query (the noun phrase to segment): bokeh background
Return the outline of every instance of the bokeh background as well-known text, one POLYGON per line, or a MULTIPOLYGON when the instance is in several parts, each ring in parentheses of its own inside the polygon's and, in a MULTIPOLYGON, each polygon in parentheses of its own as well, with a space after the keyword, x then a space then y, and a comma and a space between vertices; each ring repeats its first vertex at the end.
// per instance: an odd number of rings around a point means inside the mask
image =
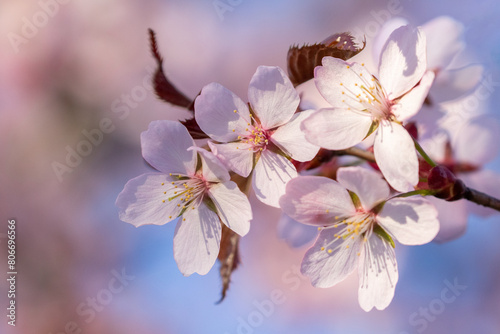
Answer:
MULTIPOLYGON (((357 302, 357 274, 331 289, 314 289, 297 271, 306 248, 293 249, 277 237, 277 223, 280 213, 254 201, 254 217, 250 234, 241 242, 243 264, 235 274, 227 300, 217 305, 221 286, 216 265, 207 276, 182 277, 173 259, 172 242, 175 224, 136 228, 119 220, 114 202, 127 180, 149 170, 141 158, 139 135, 155 119, 181 119, 189 114, 156 99, 148 82, 155 65, 148 48, 147 28, 155 28, 168 75, 187 96, 194 97, 204 85, 216 80, 244 98, 249 80, 259 64, 286 67, 286 55, 289 45, 318 42, 335 32, 360 31, 368 35, 393 15, 388 8, 398 8, 397 14, 417 25, 440 15, 448 15, 464 23, 469 56, 485 66, 485 72, 500 86, 500 6, 496 0, 478 0, 465 2, 421 0, 363 1, 165 0, 113 0, 25 1, 3 0, 0 4, 0 217, 1 273, 6 272, 6 227, 9 217, 17 221, 17 327, 7 326, 6 316, 1 314, 0 333, 222 333, 486 333, 500 333, 500 216, 485 218, 471 216, 466 234, 454 242, 416 247, 397 246, 400 278, 392 304, 384 311, 363 312, 357 302), (85 139, 84 132, 99 128, 104 122, 108 131, 72 169, 56 176, 54 162, 64 163, 69 150, 74 149, 85 139), (457 282, 461 287, 452 303, 441 303, 443 289, 457 282), (112 280, 119 272, 127 276, 120 284, 112 280)), ((488 112, 498 113, 500 92, 494 92, 487 104, 488 112)), ((6 280, 0 280, 0 303, 4 313, 7 305, 6 280)), ((485 167, 500 172, 500 159, 496 158, 485 167)))

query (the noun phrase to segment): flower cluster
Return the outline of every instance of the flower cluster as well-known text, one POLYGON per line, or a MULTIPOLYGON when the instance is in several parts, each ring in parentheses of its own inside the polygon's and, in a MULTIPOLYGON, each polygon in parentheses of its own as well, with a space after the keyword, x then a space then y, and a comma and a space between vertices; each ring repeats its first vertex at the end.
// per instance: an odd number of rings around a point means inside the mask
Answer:
MULTIPOLYGON (((155 121, 141 136, 143 157, 158 173, 144 174, 129 181, 117 199, 121 219, 136 226, 177 221, 174 239, 174 257, 183 275, 208 273, 218 257, 229 274, 237 264, 237 242, 228 243, 222 235, 243 236, 249 232, 252 210, 248 197, 251 190, 259 201, 282 210, 284 217, 279 227, 284 235, 295 235, 294 244, 302 245, 312 238, 316 240, 303 259, 301 271, 317 287, 330 287, 341 281, 357 268, 359 273, 359 303, 364 310, 384 309, 392 300, 399 276, 395 254, 396 242, 406 245, 420 245, 436 239, 448 240, 462 233, 464 224, 446 225, 440 235, 441 204, 470 196, 471 191, 459 177, 464 173, 479 172, 480 166, 460 160, 460 146, 446 138, 444 154, 439 155, 433 129, 444 125, 436 120, 443 114, 441 103, 469 93, 478 82, 467 83, 467 87, 456 85, 442 94, 442 83, 480 70, 477 66, 455 69, 447 68, 452 53, 462 49, 459 24, 448 18, 440 18, 419 29, 405 25, 375 39, 373 49, 378 68, 369 68, 364 62, 348 59, 353 55, 360 60, 364 54, 354 47, 352 36, 338 33, 319 46, 324 56, 319 64, 302 61, 303 69, 293 63, 293 54, 288 58, 292 81, 280 67, 260 66, 250 80, 247 103, 219 83, 207 84, 192 103, 195 118, 180 123, 172 121, 155 121), (433 29, 446 30, 449 37, 432 33, 433 29), (314 88, 305 81, 313 76, 314 88), (311 96, 319 96, 320 102, 316 103, 311 96), (313 228, 297 228, 294 223, 313 228), (201 140, 196 144, 191 135, 201 140)), ((161 67, 156 75, 169 84, 170 94, 164 100, 180 105, 171 96, 179 93, 162 75, 160 57, 153 38, 153 49, 161 67)), ((486 144, 495 138, 484 134, 483 122, 477 121, 477 127, 467 127, 486 144)), ((319 45, 313 45, 306 54, 315 53, 319 45)))

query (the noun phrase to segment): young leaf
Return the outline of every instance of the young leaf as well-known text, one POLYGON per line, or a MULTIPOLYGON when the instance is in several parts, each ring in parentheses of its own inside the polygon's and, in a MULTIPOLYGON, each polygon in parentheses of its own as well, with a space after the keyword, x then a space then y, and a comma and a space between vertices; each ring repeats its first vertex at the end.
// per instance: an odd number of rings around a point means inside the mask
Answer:
POLYGON ((364 42, 361 48, 354 42, 354 38, 349 33, 345 32, 339 34, 335 34, 329 37, 320 43, 311 45, 305 45, 301 47, 295 46, 290 47, 287 58, 287 67, 289 76, 292 83, 296 86, 309 80, 314 77, 314 68, 321 65, 323 57, 330 56, 344 60, 349 59, 363 50, 366 43, 364 42))
POLYGON ((218 259, 221 264, 220 270, 220 274, 222 281, 222 286, 221 299, 216 303, 220 303, 224 300, 231 281, 231 276, 233 272, 238 266, 240 262, 239 251, 239 242, 240 236, 227 227, 222 223, 222 233, 220 249, 218 259))

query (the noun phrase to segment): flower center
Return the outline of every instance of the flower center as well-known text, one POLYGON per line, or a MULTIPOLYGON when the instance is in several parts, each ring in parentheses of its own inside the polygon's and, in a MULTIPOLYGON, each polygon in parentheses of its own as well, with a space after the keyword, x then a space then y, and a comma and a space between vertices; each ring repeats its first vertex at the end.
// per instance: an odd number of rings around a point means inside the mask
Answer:
POLYGON ((359 212, 353 216, 345 218, 339 217, 335 217, 335 224, 325 227, 318 228, 318 230, 334 228, 339 230, 334 236, 334 239, 329 243, 320 249, 330 253, 335 252, 337 248, 342 247, 349 248, 349 239, 354 240, 358 238, 363 238, 364 243, 375 225, 374 214, 370 212, 359 212), (342 239, 348 242, 343 242, 339 244, 333 249, 328 247, 338 239, 342 239))
MULTIPOLYGON (((250 121, 246 120, 247 126, 244 133, 243 133, 238 136, 238 140, 243 143, 250 145, 249 150, 255 152, 260 152, 266 149, 270 139, 271 133, 269 130, 265 130, 259 122, 250 114, 250 121)), ((233 111, 237 114, 237 109, 233 111)), ((238 147, 237 147, 237 149, 243 149, 238 147)))
POLYGON ((169 175, 175 179, 169 183, 174 187, 170 187, 169 190, 163 192, 163 194, 167 196, 167 199, 162 201, 164 203, 176 200, 180 202, 176 205, 184 210, 190 208, 194 209, 199 203, 203 199, 204 195, 208 189, 208 182, 201 178, 199 175, 191 176, 180 174, 174 174, 170 173, 169 175))
MULTIPOLYGON (((342 102, 346 104, 348 110, 356 112, 370 113, 374 121, 390 120, 393 116, 391 110, 394 102, 388 98, 382 86, 377 78, 365 72, 365 76, 359 71, 355 71, 351 66, 347 65, 346 68, 356 75, 357 79, 354 83, 346 84, 340 83, 343 97, 342 102)), ((355 64, 356 68, 359 65, 355 64)))

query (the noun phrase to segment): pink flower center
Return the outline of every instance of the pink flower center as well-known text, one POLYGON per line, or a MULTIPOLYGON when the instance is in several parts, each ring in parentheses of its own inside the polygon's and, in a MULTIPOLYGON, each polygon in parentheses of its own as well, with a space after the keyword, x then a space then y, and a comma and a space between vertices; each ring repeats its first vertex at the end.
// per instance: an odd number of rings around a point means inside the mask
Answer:
MULTIPOLYGON (((272 131, 264 129, 260 123, 250 114, 252 121, 244 119, 247 123, 244 133, 242 133, 238 136, 238 140, 242 143, 250 145, 249 150, 255 152, 253 153, 264 151, 267 147, 269 143, 272 131)), ((237 114, 237 109, 233 111, 237 114)), ((242 149, 244 148, 237 147, 237 149, 242 149)))
POLYGON ((177 205, 183 209, 193 208, 198 205, 200 200, 202 200, 209 187, 209 183, 202 177, 202 175, 197 174, 193 176, 184 175, 180 174, 168 174, 178 180, 171 181, 171 185, 175 186, 174 187, 173 192, 168 194, 174 196, 168 197, 168 202, 176 198, 180 198, 181 203, 177 205))

